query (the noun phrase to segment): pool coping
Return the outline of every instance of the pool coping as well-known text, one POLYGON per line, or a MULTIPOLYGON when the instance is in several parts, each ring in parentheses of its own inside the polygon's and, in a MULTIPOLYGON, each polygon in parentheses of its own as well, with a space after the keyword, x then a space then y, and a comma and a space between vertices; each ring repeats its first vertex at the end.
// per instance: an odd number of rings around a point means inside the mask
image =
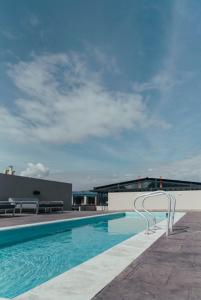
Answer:
MULTIPOLYGON (((94 296, 120 273, 134 260, 138 257, 165 233, 166 223, 166 219, 157 224, 161 228, 151 235, 145 235, 145 230, 136 235, 131 237, 83 263, 61 274, 22 294, 12 299, 21 300, 54 300, 58 298, 61 300, 89 300, 94 296)), ((185 215, 185 213, 175 213, 175 223, 185 215)), ((67 219, 72 220, 84 218, 90 218, 88 217, 80 217, 82 218, 67 219)), ((0 298, 0 300, 7 300, 10 298, 0 298)), ((21 227, 28 227, 23 225, 18 225, 21 227)), ((51 223, 56 221, 44 222, 47 223, 51 223)), ((119 213, 110 213, 114 215, 119 213)), ((66 219, 61 221, 67 221, 66 219)), ((45 223, 41 222, 37 224, 45 223)), ((106 215, 111 215, 107 213, 106 215)))
MULTIPOLYGON (((20 228, 32 227, 36 226, 52 224, 57 223, 70 222, 78 220, 92 218, 104 216, 120 214, 127 213, 124 211, 120 211, 118 212, 114 212, 102 214, 91 215, 87 216, 76 217, 65 219, 60 219, 42 222, 37 222, 25 224, 15 225, 10 226, 0 227, 0 232, 2 231, 15 229, 20 228)), ((1 297, 0 300, 2 299, 1 297)))

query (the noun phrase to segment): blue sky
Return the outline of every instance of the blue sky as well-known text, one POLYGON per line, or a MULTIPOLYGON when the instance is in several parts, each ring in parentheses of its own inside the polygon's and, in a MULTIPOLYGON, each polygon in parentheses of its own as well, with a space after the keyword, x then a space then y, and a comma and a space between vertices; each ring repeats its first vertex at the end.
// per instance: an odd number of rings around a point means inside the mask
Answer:
POLYGON ((72 182, 75 189, 86 189, 101 184, 121 180, 128 180, 142 176, 160 176, 180 179, 201 180, 201 142, 199 137, 201 129, 201 70, 201 2, 192 0, 142 1, 128 0, 123 1, 113 0, 64 0, 57 1, 49 0, 0 0, 0 169, 2 170, 8 165, 14 165, 18 174, 43 177, 72 182))

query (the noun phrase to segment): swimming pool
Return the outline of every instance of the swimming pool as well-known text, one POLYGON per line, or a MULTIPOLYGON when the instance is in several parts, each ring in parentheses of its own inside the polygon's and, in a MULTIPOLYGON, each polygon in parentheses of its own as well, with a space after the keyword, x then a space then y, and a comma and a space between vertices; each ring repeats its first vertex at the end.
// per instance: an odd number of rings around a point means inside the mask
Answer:
MULTIPOLYGON (((65 272, 78 265, 131 237, 144 230, 145 226, 144 222, 138 217, 136 213, 117 213, 99 216, 83 218, 75 220, 69 220, 56 222, 0 231, 0 297, 12 298, 23 293, 60 274, 65 272)), ((165 219, 165 213, 155 213, 158 222, 165 219)))

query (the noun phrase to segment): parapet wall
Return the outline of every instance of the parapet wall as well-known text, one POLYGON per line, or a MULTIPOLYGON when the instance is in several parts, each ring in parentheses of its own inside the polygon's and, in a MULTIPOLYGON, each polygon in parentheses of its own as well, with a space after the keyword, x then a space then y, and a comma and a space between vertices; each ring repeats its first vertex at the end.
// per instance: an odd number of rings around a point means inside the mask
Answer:
MULTIPOLYGON (((192 191, 171 191, 171 193, 175 195, 177 200, 177 204, 176 209, 179 210, 201 210, 201 190, 196 190, 192 191)), ((133 210, 134 206, 134 199, 142 193, 138 192, 120 192, 118 193, 109 193, 108 196, 108 210, 133 210)), ((156 196, 146 201, 145 206, 147 208, 153 210, 162 210, 167 208, 167 201, 165 197, 163 196, 156 196)))

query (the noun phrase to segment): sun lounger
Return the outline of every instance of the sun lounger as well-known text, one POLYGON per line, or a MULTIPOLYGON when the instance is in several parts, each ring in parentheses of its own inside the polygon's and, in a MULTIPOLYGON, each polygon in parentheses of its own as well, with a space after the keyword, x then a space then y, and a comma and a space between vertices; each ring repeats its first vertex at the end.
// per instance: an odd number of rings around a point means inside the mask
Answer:
POLYGON ((40 201, 36 198, 9 198, 9 204, 13 204, 17 207, 16 208, 20 210, 20 213, 22 213, 22 210, 25 209, 34 209, 36 213, 36 214, 40 211, 50 212, 54 210, 59 210, 63 211, 63 207, 64 205, 63 201, 40 201))
POLYGON ((59 210, 63 211, 63 207, 64 205, 63 201, 40 201, 39 204, 39 211, 44 210, 45 212, 49 211, 51 212, 53 210, 59 210))
POLYGON ((37 215, 38 211, 39 201, 38 199, 33 197, 34 198, 10 198, 7 200, 11 203, 16 205, 16 209, 17 207, 20 211, 20 215, 21 214, 23 209, 34 209, 34 210, 37 215))
POLYGON ((5 215, 8 211, 12 211, 12 214, 15 215, 15 211, 16 205, 13 203, 8 202, 10 201, 0 201, 0 211, 6 212, 5 213, 5 215))

